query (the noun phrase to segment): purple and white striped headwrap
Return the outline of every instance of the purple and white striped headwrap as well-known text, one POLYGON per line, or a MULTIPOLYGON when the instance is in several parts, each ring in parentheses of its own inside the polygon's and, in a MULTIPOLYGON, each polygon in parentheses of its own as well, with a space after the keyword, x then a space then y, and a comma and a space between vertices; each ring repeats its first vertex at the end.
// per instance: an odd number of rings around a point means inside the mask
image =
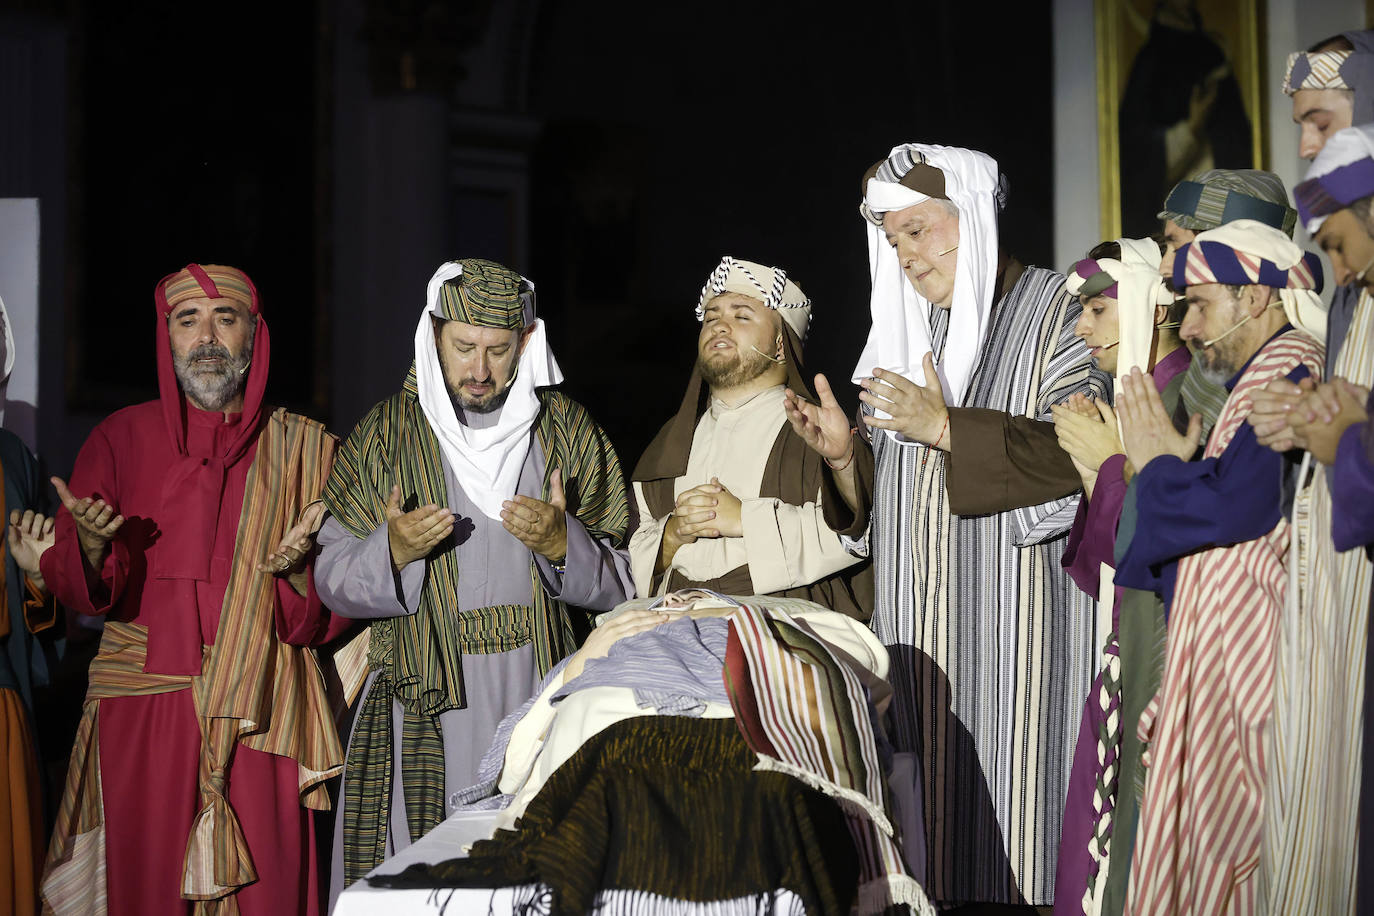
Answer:
POLYGON ((1176 288, 1207 284, 1260 285, 1282 290, 1310 290, 1319 294, 1323 285, 1323 272, 1318 255, 1300 249, 1278 230, 1255 221, 1244 220, 1202 234, 1180 248, 1174 262, 1173 281, 1176 288), (1215 237, 1227 228, 1239 228, 1245 235, 1232 231, 1225 240, 1215 237))
POLYGON ((1330 137, 1309 168, 1306 179, 1295 187, 1294 195, 1303 224, 1309 233, 1315 234, 1327 217, 1356 201, 1374 194, 1374 123, 1340 130, 1330 137))

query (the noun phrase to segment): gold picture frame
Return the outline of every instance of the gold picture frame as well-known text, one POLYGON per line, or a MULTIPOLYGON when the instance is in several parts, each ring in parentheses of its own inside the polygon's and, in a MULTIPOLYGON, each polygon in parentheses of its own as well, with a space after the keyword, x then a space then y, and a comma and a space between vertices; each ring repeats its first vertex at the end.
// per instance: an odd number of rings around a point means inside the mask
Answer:
MULTIPOLYGON (((1249 125, 1250 168, 1266 168, 1267 156, 1265 125, 1265 75, 1261 50, 1262 8, 1258 0, 1094 0, 1098 134, 1100 220, 1101 238, 1120 238, 1123 221, 1123 187, 1120 112, 1132 71, 1156 20, 1171 16, 1176 23, 1180 16, 1191 14, 1195 23, 1201 23, 1192 40, 1210 39, 1225 57, 1249 125)), ((1158 196, 1161 204, 1168 189, 1162 183, 1158 196)), ((1232 162, 1220 161, 1218 167, 1241 167, 1232 162)), ((1177 177, 1188 177, 1201 169, 1190 169, 1177 177)), ((1193 59, 1188 55, 1180 55, 1173 62, 1193 59)), ((1167 174, 1170 163, 1162 170, 1167 174)))

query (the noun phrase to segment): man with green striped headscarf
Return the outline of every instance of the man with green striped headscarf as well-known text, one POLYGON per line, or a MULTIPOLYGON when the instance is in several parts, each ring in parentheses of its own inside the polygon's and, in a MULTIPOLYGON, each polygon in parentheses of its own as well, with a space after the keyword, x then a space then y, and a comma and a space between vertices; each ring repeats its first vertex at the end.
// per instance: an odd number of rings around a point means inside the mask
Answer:
MULTIPOLYGON (((1180 182, 1168 194, 1158 217, 1163 222, 1162 233, 1165 250, 1160 270, 1166 278, 1171 275, 1175 253, 1202 232, 1242 219, 1252 219, 1279 230, 1292 238, 1298 213, 1288 204, 1288 195, 1282 180, 1273 172, 1251 169, 1212 169, 1180 182)), ((1202 415, 1204 439, 1214 424, 1229 394, 1224 387, 1205 378, 1198 363, 1194 362, 1184 374, 1175 425, 1186 430, 1189 414, 1195 413, 1202 415)))
POLYGON ((625 544, 629 522, 626 484, 614 448, 585 409, 553 387, 563 380, 534 309, 534 287, 525 277, 488 260, 446 262, 431 278, 416 333, 415 361, 400 392, 374 406, 341 447, 324 498, 329 515, 321 532, 318 587, 323 600, 340 615, 370 620, 369 673, 349 741, 335 840, 332 895, 443 821, 449 796, 475 782, 480 759, 502 718, 533 694, 543 675, 575 647, 568 605, 608 611, 633 593, 625 544))

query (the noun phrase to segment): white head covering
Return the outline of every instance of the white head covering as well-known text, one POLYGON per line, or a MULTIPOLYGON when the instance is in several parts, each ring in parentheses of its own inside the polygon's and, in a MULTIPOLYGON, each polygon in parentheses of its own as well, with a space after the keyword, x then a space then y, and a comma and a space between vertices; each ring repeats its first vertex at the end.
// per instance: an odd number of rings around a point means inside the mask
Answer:
POLYGON ((1181 254, 1175 265, 1175 286, 1181 269, 1190 286, 1209 282, 1269 285, 1278 290, 1280 300, 1289 322, 1319 341, 1326 341, 1327 312, 1319 294, 1322 279, 1320 263, 1280 231, 1256 220, 1238 220, 1198 234, 1181 254), (1236 261, 1245 272, 1243 276, 1217 275, 1214 267, 1206 262, 1207 243, 1216 243, 1251 257, 1236 261), (1285 277, 1269 277, 1263 273, 1270 266, 1285 273, 1285 277))
POLYGON ((785 270, 735 258, 726 255, 708 278, 702 290, 695 312, 698 322, 703 320, 705 307, 709 300, 729 291, 761 300, 766 307, 776 310, 801 341, 805 341, 811 318, 811 301, 794 281, 790 280, 785 270))
POLYGON ((535 389, 559 384, 564 378, 547 343, 544 322, 535 317, 534 328, 518 361, 515 379, 495 424, 486 428, 473 428, 458 421, 437 353, 432 317, 445 318, 440 307, 440 290, 444 282, 462 275, 462 264, 450 261, 441 266, 428 283, 426 303, 415 334, 415 363, 420 406, 439 442, 443 454, 469 498, 487 518, 500 519, 501 503, 513 497, 529 446, 530 432, 541 406, 535 389))
POLYGON ((888 244, 881 226, 881 214, 921 204, 930 197, 897 183, 913 163, 923 162, 943 172, 946 196, 959 210, 959 248, 944 353, 936 366, 947 402, 956 405, 962 402, 985 337, 987 315, 991 307, 998 262, 997 214, 1005 200, 1005 181, 1001 179, 996 161, 983 153, 966 149, 914 143, 895 147, 866 186, 861 211, 867 220, 872 322, 869 336, 852 378, 856 383, 871 376, 874 366, 898 373, 920 385, 926 383, 920 362, 932 350, 931 303, 919 294, 904 274, 894 249, 888 244))
MULTIPOLYGON (((1157 306, 1172 304, 1174 297, 1160 271, 1162 257, 1157 243, 1148 239, 1117 239, 1123 253, 1120 260, 1105 258, 1094 259, 1097 267, 1115 279, 1118 320, 1118 358, 1115 376, 1117 393, 1121 391, 1121 379, 1135 367, 1148 373, 1153 352, 1155 310, 1157 306)), ((1071 270, 1067 278, 1067 289, 1075 296, 1080 295, 1086 278, 1071 270)))

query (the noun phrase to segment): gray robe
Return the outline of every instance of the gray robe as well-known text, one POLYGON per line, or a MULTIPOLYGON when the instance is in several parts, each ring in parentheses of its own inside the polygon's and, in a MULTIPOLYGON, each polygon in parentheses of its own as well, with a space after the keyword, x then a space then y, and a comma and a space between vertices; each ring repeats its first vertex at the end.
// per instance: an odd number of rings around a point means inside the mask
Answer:
MULTIPOLYGON (((356 538, 333 518, 328 516, 317 538, 321 549, 315 568, 315 584, 323 603, 340 616, 369 620, 417 613, 426 563, 412 562, 398 575, 393 572, 386 525, 380 526, 366 538, 356 538)), ((530 643, 509 652, 461 656, 468 706, 442 713, 438 719, 445 752, 445 797, 476 782, 479 764, 502 718, 536 693, 541 678, 530 643)), ((507 604, 531 605, 530 551, 501 524, 478 511, 445 459, 446 490, 456 521, 460 610, 507 604)), ((560 574, 544 556, 534 556, 546 593, 569 604, 595 611, 607 611, 634 595, 628 550, 614 548, 606 539, 593 537, 571 512, 566 513, 567 539, 566 570, 560 574)), ((386 855, 391 856, 411 845, 402 788, 401 705, 393 699, 393 771, 392 798, 386 855)), ((534 431, 516 493, 540 499, 546 459, 534 431)), ((343 888, 343 795, 340 791, 333 841, 330 892, 330 910, 343 888)), ((496 414, 464 416, 475 426, 493 422, 496 414)), ((361 701, 372 688, 376 671, 368 673, 361 701)))

